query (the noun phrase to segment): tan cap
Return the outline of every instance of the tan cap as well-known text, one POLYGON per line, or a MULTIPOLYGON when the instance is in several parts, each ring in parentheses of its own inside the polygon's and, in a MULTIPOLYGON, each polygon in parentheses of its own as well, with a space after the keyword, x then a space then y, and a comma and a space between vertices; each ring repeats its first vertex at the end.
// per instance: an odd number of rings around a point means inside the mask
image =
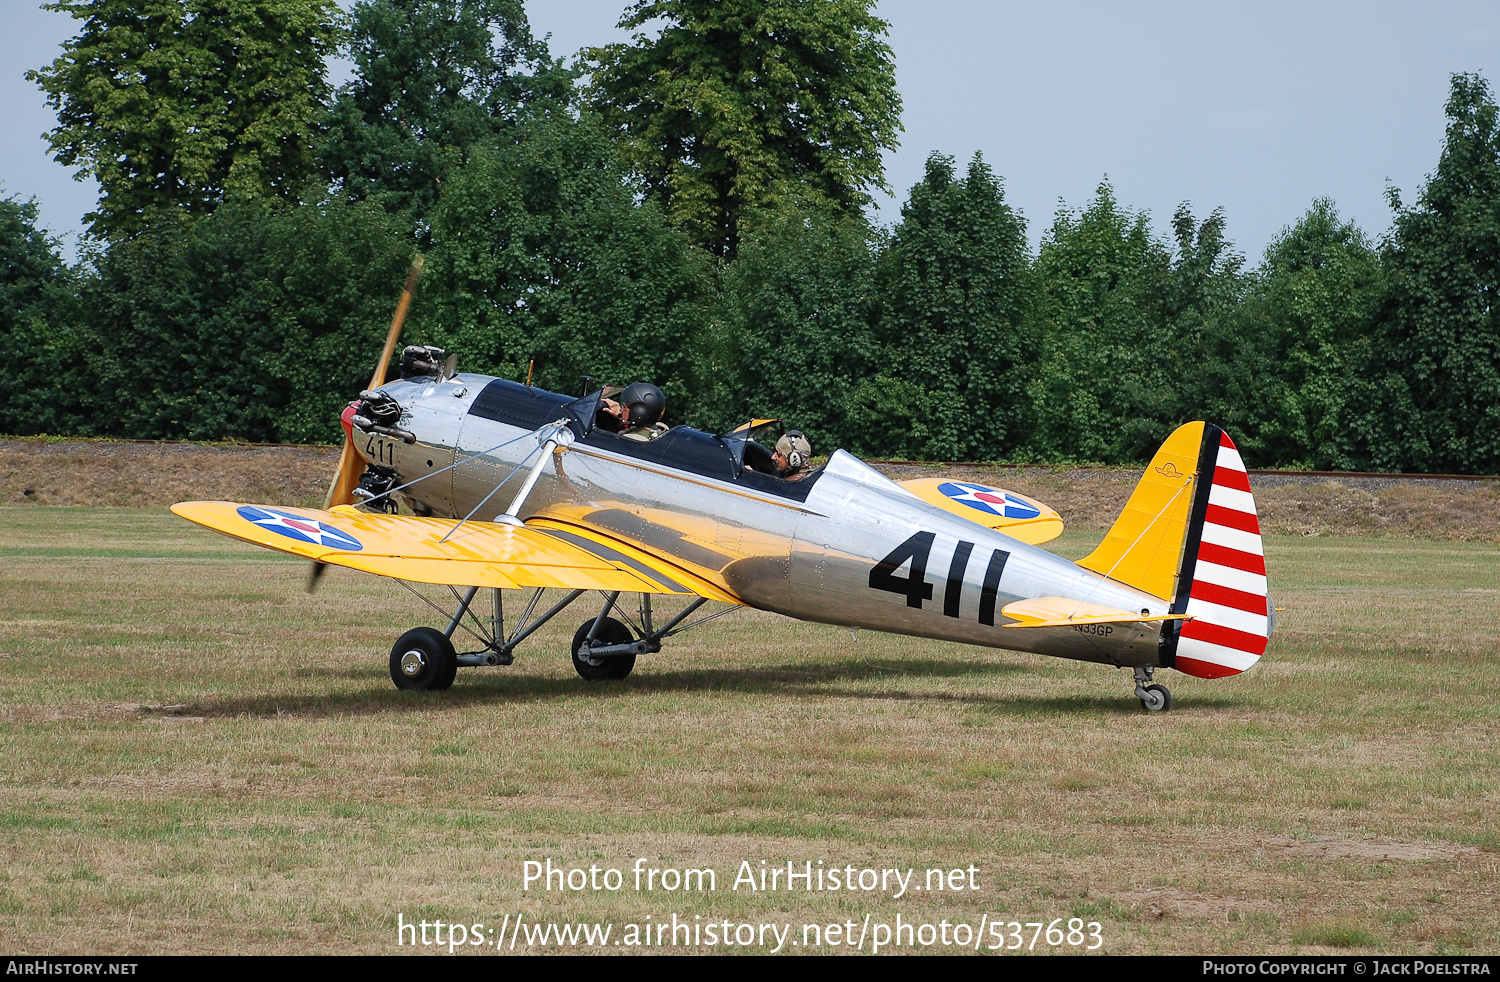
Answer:
POLYGON ((795 430, 791 430, 781 437, 775 445, 775 449, 785 457, 791 470, 799 470, 809 462, 812 456, 812 449, 809 441, 803 433, 795 430))

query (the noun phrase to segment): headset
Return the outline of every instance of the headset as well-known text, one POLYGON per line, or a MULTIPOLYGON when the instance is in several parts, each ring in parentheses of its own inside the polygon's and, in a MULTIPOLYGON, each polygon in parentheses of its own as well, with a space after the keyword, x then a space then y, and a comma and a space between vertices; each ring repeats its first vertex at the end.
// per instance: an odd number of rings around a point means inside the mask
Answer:
POLYGON ((808 457, 797 446, 796 441, 800 439, 810 444, 803 432, 799 430, 789 430, 783 435, 789 445, 788 449, 783 453, 787 460, 789 470, 794 471, 799 470, 808 463, 808 457))

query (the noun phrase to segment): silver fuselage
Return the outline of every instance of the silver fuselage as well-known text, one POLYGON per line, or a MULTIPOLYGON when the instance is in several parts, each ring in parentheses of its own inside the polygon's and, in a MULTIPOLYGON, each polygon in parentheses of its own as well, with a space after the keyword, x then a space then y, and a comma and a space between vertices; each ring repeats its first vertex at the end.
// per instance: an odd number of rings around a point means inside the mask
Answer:
MULTIPOLYGON (((718 461, 697 471, 653 458, 623 437, 596 432, 552 454, 518 515, 570 523, 635 545, 725 587, 749 606, 813 621, 1126 666, 1158 664, 1158 627, 1126 624, 1014 629, 1001 610, 1007 603, 1038 597, 1063 597, 1125 610, 1165 614, 1170 603, 928 504, 841 449, 801 488, 756 475, 736 475, 718 461)), ((406 499, 419 513, 489 521, 504 511, 541 452, 535 427, 565 416, 552 405, 566 399, 473 374, 438 383, 427 380, 392 382, 382 388, 404 408, 401 426, 417 436, 416 444, 356 432, 356 446, 370 462, 396 469, 406 499), (541 404, 512 411, 503 400, 523 403, 537 393, 541 404), (475 408, 481 393, 490 386, 493 398, 475 408)), ((714 437, 684 429, 678 442, 712 454, 714 437)))

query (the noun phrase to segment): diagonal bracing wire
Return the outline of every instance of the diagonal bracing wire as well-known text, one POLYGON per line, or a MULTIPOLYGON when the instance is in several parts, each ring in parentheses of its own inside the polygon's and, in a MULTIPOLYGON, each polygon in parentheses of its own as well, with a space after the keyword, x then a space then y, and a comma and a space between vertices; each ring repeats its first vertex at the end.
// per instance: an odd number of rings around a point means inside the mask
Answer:
MULTIPOLYGON (((442 616, 446 618, 451 617, 450 613, 441 607, 406 581, 393 578, 395 582, 407 590, 442 616)), ((477 634, 465 624, 461 620, 458 626, 482 644, 488 645, 488 640, 477 634)))
MULTIPOLYGON (((1193 485, 1195 478, 1189 478, 1174 494, 1170 500, 1164 505, 1131 544, 1124 550, 1116 561, 1104 575, 1106 579, 1111 578, 1114 571, 1123 560, 1135 547, 1172 505, 1185 489, 1193 485)), ((1069 615, 1070 620, 1075 615, 1102 584, 1102 580, 1097 581, 1085 597, 1080 601, 1073 613, 1069 615)))
POLYGON ((531 435, 533 431, 528 431, 515 438, 503 442, 489 449, 473 455, 415 479, 407 483, 373 496, 362 503, 367 504, 408 488, 428 479, 490 454, 522 439, 531 435))
POLYGON ((445 534, 438 544, 443 544, 502 488, 518 473, 527 468, 533 457, 543 449, 539 446, 532 451, 501 481, 467 514, 445 534))
MULTIPOLYGON (((455 586, 450 584, 446 587, 464 614, 474 622, 476 628, 480 633, 478 637, 488 645, 491 640, 488 636, 487 629, 482 621, 473 611, 472 602, 466 604, 455 586)), ((474 634, 472 630, 467 633, 474 634)))

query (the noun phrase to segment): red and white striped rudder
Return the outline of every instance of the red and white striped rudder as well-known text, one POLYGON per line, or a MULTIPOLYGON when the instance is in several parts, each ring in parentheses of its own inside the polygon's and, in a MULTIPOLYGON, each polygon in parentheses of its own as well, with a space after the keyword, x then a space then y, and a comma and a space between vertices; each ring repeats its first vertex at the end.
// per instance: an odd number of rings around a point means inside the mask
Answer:
POLYGON ((1250 668, 1265 652, 1272 625, 1263 546, 1254 501, 1244 463, 1232 440, 1218 426, 1206 425, 1199 459, 1198 476, 1172 611, 1189 615, 1169 641, 1164 663, 1194 677, 1215 678, 1237 674, 1250 668))

